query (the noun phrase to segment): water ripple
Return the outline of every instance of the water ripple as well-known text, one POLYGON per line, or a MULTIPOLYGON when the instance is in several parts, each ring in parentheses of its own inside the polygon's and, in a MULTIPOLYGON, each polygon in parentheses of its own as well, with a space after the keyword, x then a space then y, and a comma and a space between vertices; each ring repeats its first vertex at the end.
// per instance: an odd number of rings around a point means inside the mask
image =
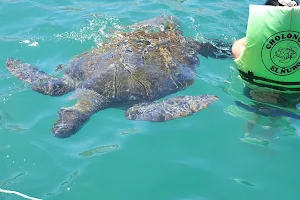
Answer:
POLYGON ((22 172, 13 177, 9 179, 2 181, 4 182, 0 184, 0 188, 1 187, 8 185, 13 184, 19 180, 21 176, 24 176, 25 174, 25 172, 22 172))

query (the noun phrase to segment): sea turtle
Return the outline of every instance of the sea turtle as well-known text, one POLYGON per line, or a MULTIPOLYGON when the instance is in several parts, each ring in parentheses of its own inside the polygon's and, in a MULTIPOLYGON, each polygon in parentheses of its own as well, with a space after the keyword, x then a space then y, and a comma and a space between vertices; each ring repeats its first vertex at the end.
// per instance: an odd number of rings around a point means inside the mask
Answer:
POLYGON ((108 107, 132 107, 127 110, 126 115, 128 119, 159 121, 164 121, 192 114, 204 108, 218 98, 212 95, 202 95, 194 97, 189 96, 177 97, 158 102, 154 101, 184 89, 193 84, 196 72, 195 67, 199 65, 198 53, 206 57, 223 58, 231 57, 231 52, 227 49, 217 47, 209 42, 200 43, 194 39, 183 37, 178 21, 171 16, 160 16, 125 28, 121 31, 116 32, 97 48, 85 52, 75 57, 64 66, 64 72, 61 78, 51 76, 31 65, 12 58, 7 59, 6 66, 12 74, 24 82, 29 84, 33 90, 46 95, 59 96, 75 90, 75 97, 79 99, 74 106, 60 109, 57 120, 52 128, 54 135, 58 137, 68 137, 78 131, 90 118, 95 113, 108 107))
POLYGON ((288 63, 291 59, 296 57, 297 55, 297 48, 292 46, 290 47, 284 48, 280 47, 275 53, 274 58, 276 57, 280 59, 282 59, 278 62, 284 63, 288 63))

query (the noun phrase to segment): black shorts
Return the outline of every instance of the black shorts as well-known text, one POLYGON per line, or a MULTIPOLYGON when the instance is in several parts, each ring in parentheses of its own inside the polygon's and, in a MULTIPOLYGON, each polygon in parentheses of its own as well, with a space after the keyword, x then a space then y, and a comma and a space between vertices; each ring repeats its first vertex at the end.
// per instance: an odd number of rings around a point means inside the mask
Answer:
MULTIPOLYGON (((248 98, 252 100, 253 104, 254 105, 247 105, 237 100, 235 101, 236 105, 250 112, 254 112, 264 116, 280 117, 284 116, 293 118, 298 119, 300 119, 300 113, 292 112, 284 109, 287 108, 293 108, 296 112, 297 106, 297 102, 300 95, 300 94, 283 94, 277 93, 275 99, 274 97, 272 102, 266 102, 268 101, 261 102, 254 98, 251 94, 254 91, 248 87, 245 87, 243 91, 244 95, 248 98)), ((263 92, 259 92, 263 97, 263 92)))

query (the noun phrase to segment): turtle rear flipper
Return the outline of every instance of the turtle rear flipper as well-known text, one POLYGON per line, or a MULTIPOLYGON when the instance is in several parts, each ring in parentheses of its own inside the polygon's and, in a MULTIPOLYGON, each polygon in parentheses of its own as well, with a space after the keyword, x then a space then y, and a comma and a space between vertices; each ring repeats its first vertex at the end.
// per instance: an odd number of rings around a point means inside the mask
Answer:
POLYGON ((9 58, 6 63, 7 69, 15 76, 25 83, 26 83, 30 84, 33 90, 40 93, 47 95, 54 96, 59 96, 67 93, 73 90, 74 86, 70 84, 65 78, 59 79, 49 75, 44 72, 37 70, 39 69, 27 63, 23 63, 17 59, 13 59, 9 58))
POLYGON ((81 129, 84 124, 90 119, 93 114, 108 107, 109 101, 103 96, 92 90, 86 89, 80 89, 76 91, 76 94, 71 98, 78 98, 77 102, 74 106, 66 108, 61 108, 58 114, 58 119, 52 127, 52 131, 55 136, 60 138, 64 138, 69 137, 74 134, 81 129))
POLYGON ((125 115, 127 119, 134 120, 140 120, 160 122, 166 121, 182 117, 186 117, 207 107, 218 99, 218 97, 211 95, 202 95, 198 96, 181 96, 170 98, 160 102, 146 103, 138 104, 131 107, 126 111, 125 115))

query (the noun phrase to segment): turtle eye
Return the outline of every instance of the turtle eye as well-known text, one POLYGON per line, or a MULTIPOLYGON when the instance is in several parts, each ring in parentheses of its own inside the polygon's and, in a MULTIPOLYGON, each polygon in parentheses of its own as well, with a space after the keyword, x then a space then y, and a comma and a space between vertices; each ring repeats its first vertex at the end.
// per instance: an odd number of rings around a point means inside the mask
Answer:
POLYGON ((190 50, 189 54, 190 53, 191 54, 195 54, 195 51, 194 50, 190 50))

